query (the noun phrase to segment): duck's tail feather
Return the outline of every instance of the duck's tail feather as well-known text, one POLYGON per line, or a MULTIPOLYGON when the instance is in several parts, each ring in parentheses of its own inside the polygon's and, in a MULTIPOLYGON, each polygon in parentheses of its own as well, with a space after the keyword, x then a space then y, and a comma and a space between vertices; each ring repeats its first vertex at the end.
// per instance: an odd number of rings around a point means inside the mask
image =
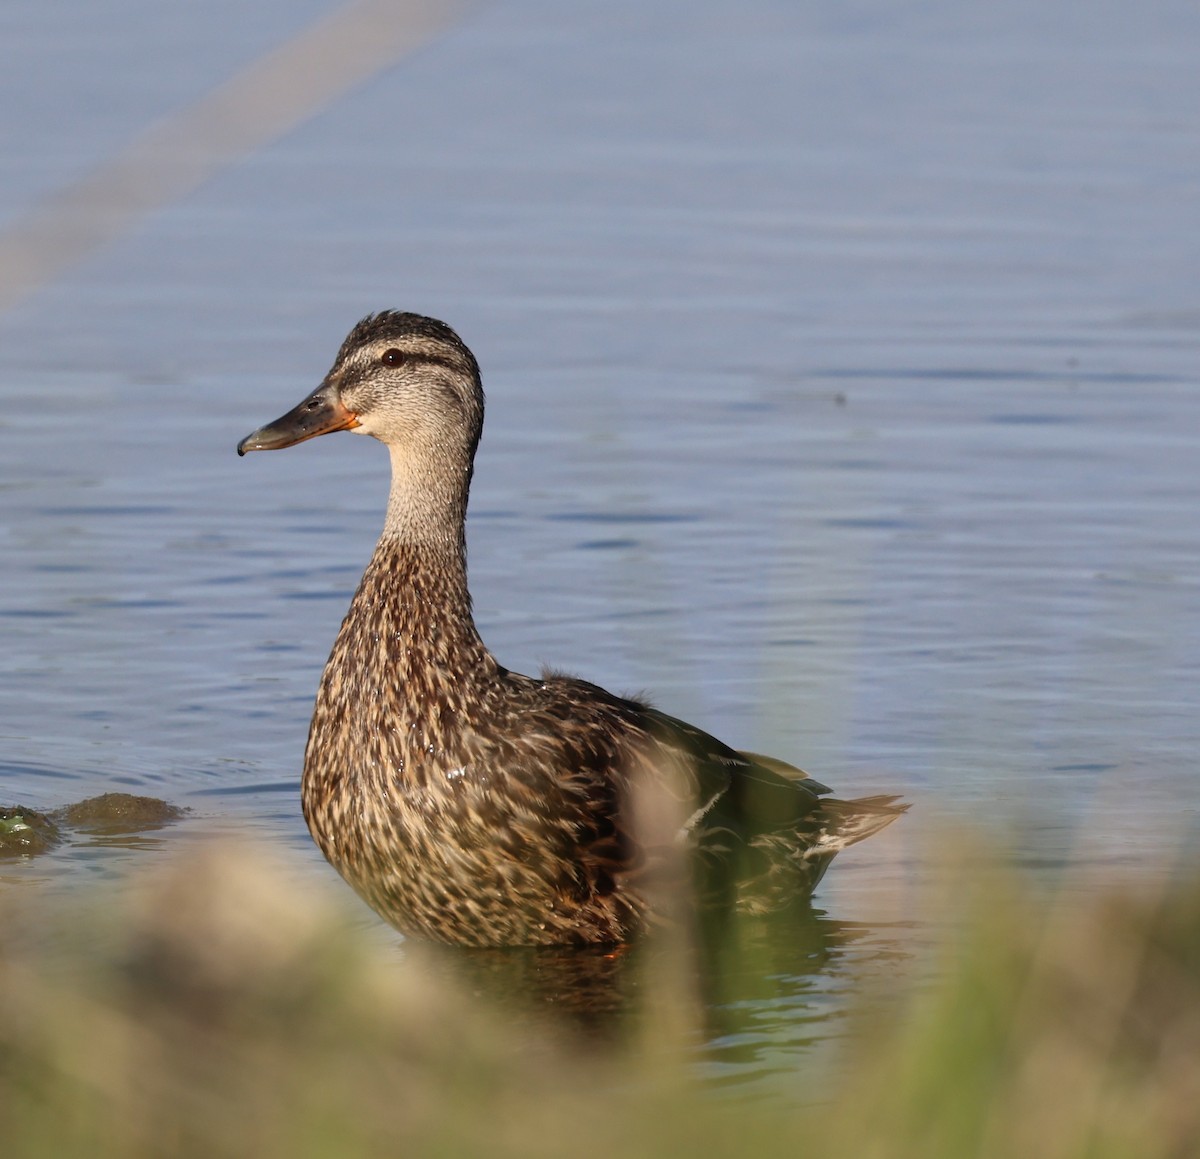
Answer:
POLYGON ((785 908, 810 895, 837 853, 883 829, 909 808, 896 797, 883 795, 846 801, 835 798, 823 798, 798 830, 777 829, 755 835, 748 842, 752 868, 737 882, 737 907, 745 913, 766 913, 785 908))
POLYGON ((824 798, 814 814, 820 825, 819 834, 809 851, 809 855, 831 854, 867 838, 889 825, 909 809, 909 805, 901 802, 899 797, 892 795, 878 795, 845 801, 837 798, 824 798))

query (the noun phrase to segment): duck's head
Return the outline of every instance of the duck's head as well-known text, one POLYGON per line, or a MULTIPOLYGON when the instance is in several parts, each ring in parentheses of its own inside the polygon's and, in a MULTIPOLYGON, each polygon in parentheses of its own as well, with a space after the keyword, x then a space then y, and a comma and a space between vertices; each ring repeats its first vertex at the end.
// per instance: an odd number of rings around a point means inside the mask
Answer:
POLYGON ((478 366, 472 353, 448 325, 417 314, 389 311, 366 317, 356 325, 344 341, 332 367, 317 390, 282 417, 248 435, 237 446, 239 456, 249 451, 283 448, 332 431, 345 430, 371 435, 398 451, 420 458, 427 456, 465 466, 468 473, 482 427, 484 399, 478 366))

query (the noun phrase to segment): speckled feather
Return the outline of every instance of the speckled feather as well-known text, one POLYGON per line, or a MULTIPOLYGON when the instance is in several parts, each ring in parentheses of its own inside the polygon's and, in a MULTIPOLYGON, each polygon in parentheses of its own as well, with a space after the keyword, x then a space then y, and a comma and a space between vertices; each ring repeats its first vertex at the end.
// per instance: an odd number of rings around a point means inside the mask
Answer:
POLYGON ((742 753, 648 705, 554 672, 535 679, 507 671, 492 657, 475 628, 466 578, 464 532, 467 491, 484 408, 475 359, 448 326, 430 319, 391 312, 365 319, 350 333, 320 390, 288 416, 248 437, 239 449, 279 447, 323 431, 293 431, 294 416, 334 394, 339 407, 392 450, 393 484, 384 532, 346 615, 321 680, 305 757, 302 798, 306 821, 324 855, 369 904, 404 933, 471 945, 625 942, 655 923, 676 919, 690 880, 703 902, 719 896, 750 910, 770 909, 809 892, 836 851, 888 825, 905 808, 889 796, 837 802, 824 787, 783 761, 742 753), (671 871, 690 864, 688 879, 671 871))

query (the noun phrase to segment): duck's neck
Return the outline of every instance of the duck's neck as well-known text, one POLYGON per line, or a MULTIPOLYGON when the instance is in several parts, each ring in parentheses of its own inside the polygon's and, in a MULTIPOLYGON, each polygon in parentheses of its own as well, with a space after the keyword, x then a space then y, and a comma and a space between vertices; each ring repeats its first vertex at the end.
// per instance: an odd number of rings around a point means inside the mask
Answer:
POLYGON ((435 669, 446 679, 464 679, 489 674, 496 666, 475 628, 466 574, 465 517, 470 468, 452 475, 421 469, 421 461, 392 448, 392 487, 383 531, 352 608, 372 622, 381 642, 410 680, 423 665, 435 669))
POLYGON ((392 472, 391 487, 382 538, 421 548, 450 549, 459 559, 465 573, 465 516, 471 472, 471 463, 448 472, 443 465, 432 463, 428 455, 415 455, 397 447, 390 447, 392 472))

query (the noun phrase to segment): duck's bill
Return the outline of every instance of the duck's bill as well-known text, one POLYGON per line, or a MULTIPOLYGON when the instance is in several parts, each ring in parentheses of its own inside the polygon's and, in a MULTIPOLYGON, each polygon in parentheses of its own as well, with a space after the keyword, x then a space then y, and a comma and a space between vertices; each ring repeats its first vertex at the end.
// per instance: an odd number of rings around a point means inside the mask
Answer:
POLYGON ((323 386, 286 414, 246 436, 236 447, 240 457, 249 451, 279 449, 334 431, 352 429, 359 425, 358 417, 341 403, 333 389, 323 386))

